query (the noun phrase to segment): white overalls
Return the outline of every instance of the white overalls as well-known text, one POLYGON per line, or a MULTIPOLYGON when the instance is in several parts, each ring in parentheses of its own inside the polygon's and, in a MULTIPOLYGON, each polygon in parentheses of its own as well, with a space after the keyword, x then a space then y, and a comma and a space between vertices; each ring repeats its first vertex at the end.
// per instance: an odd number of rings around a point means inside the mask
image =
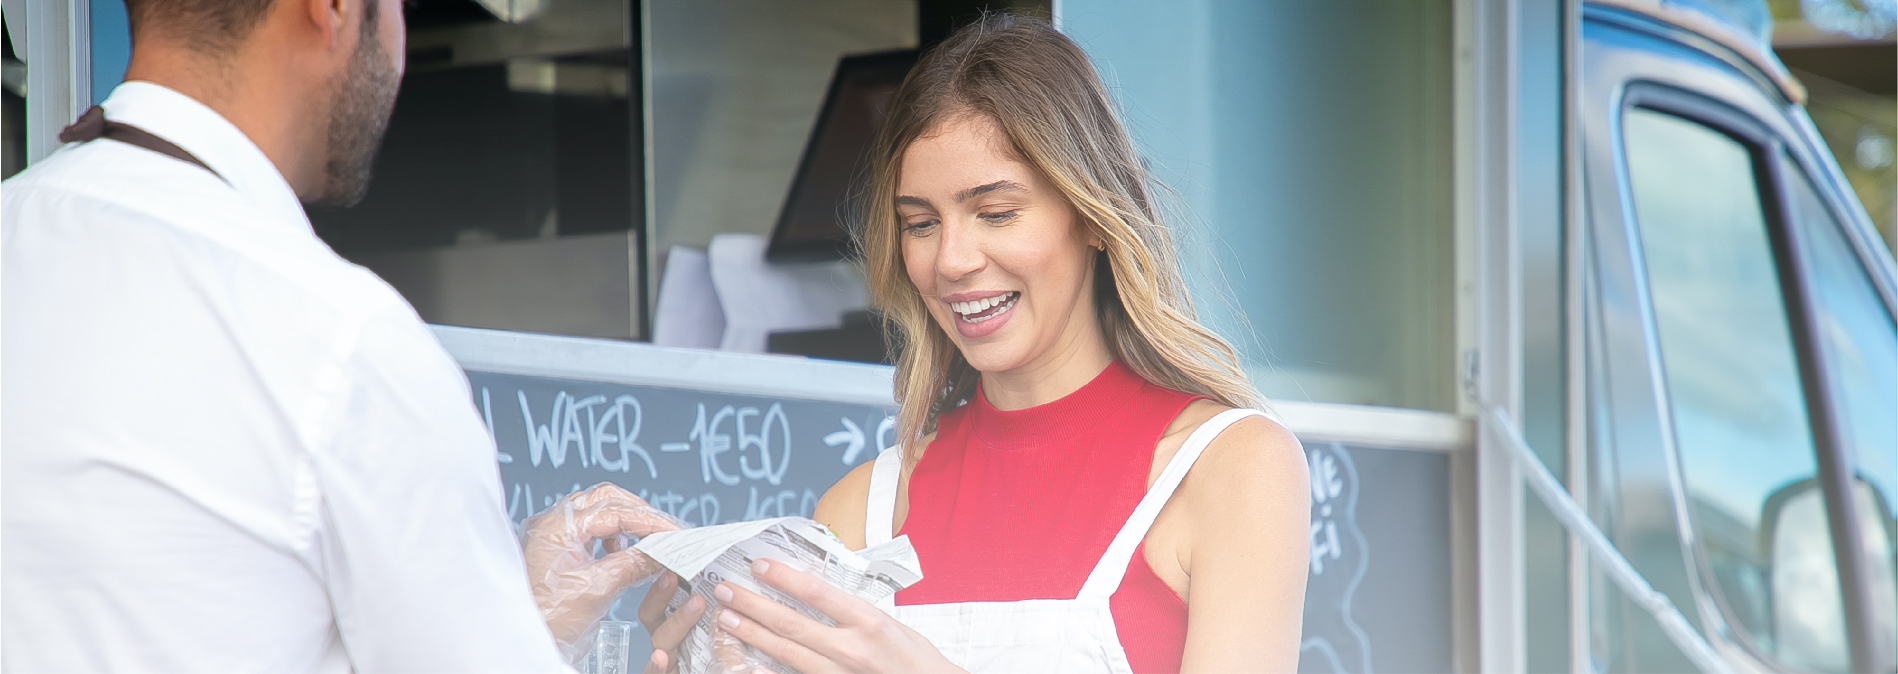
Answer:
MULTIPOLYGON (((1158 515, 1198 457, 1219 433, 1236 421, 1262 412, 1233 408, 1206 421, 1191 434, 1132 513, 1090 574, 1076 598, 896 606, 891 596, 880 606, 933 643, 951 662, 974 674, 1009 672, 1107 672, 1131 674, 1131 667, 1119 642, 1108 599, 1118 590, 1132 557, 1158 515)), ((874 545, 890 540, 902 460, 899 446, 881 452, 873 468, 866 513, 866 545, 874 545)), ((923 560, 926 577, 928 560, 923 560)))

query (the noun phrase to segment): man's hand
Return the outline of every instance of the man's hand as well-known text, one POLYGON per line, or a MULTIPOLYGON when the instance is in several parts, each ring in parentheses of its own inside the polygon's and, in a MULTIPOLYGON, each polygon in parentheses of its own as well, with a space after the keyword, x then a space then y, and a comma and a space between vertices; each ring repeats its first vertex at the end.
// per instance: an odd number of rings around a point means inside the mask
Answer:
POLYGON ((621 536, 642 537, 655 533, 680 529, 679 523, 617 485, 605 483, 571 494, 523 523, 523 548, 530 587, 549 629, 568 661, 586 646, 587 630, 603 617, 622 590, 655 577, 663 568, 642 553, 621 547, 621 536), (609 553, 597 559, 593 557, 594 542, 605 540, 609 553))

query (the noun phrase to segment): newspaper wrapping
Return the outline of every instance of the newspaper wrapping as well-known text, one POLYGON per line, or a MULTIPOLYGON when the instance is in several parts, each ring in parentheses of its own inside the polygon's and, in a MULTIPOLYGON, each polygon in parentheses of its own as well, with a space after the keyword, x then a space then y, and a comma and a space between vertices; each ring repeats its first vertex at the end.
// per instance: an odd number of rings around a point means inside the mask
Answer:
POLYGON ((641 540, 634 546, 685 580, 670 601, 667 612, 676 611, 693 593, 701 596, 707 608, 681 644, 676 655, 682 674, 702 674, 721 671, 746 671, 762 668, 782 674, 796 674, 794 670, 724 633, 715 623, 720 604, 712 594, 718 582, 729 582, 790 607, 821 623, 835 625, 834 621, 799 600, 753 579, 751 565, 761 558, 813 575, 867 602, 875 603, 923 578, 919 563, 906 535, 853 553, 822 525, 804 517, 781 517, 659 533, 641 540))

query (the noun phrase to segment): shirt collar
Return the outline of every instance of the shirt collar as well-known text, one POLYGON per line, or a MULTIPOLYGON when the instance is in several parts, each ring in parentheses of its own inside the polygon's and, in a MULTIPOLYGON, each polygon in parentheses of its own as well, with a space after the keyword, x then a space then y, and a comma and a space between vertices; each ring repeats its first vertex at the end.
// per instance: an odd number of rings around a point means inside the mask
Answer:
POLYGON ((999 449, 1022 449, 1051 446, 1087 433, 1109 427, 1126 403, 1136 398, 1149 383, 1117 359, 1081 388, 1057 400, 1020 410, 999 410, 988 401, 979 382, 975 394, 966 406, 973 432, 990 446, 999 449))
POLYGON ((214 110, 175 90, 151 82, 131 81, 120 84, 102 104, 109 120, 134 126, 173 143, 194 155, 217 173, 240 194, 262 210, 305 231, 313 231, 300 201, 272 162, 242 131, 214 110))

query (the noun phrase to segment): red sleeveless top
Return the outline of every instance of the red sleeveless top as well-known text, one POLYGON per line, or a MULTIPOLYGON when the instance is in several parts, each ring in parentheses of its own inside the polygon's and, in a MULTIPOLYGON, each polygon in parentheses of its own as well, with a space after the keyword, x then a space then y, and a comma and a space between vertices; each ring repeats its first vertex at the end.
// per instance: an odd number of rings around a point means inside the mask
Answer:
MULTIPOLYGON (((1155 447, 1170 423, 1196 396, 1153 386, 1116 360, 1086 386, 1055 402, 1019 411, 998 411, 978 390, 972 401, 940 417, 936 437, 913 472, 908 485, 908 511, 900 534, 908 536, 921 561, 925 578, 896 595, 897 605, 1073 598, 1146 492, 1155 447)), ((1116 629, 1133 671, 1142 674, 1180 671, 1187 626, 1186 603, 1149 568, 1142 545, 1132 558, 1121 586, 1109 601, 1116 629)))

